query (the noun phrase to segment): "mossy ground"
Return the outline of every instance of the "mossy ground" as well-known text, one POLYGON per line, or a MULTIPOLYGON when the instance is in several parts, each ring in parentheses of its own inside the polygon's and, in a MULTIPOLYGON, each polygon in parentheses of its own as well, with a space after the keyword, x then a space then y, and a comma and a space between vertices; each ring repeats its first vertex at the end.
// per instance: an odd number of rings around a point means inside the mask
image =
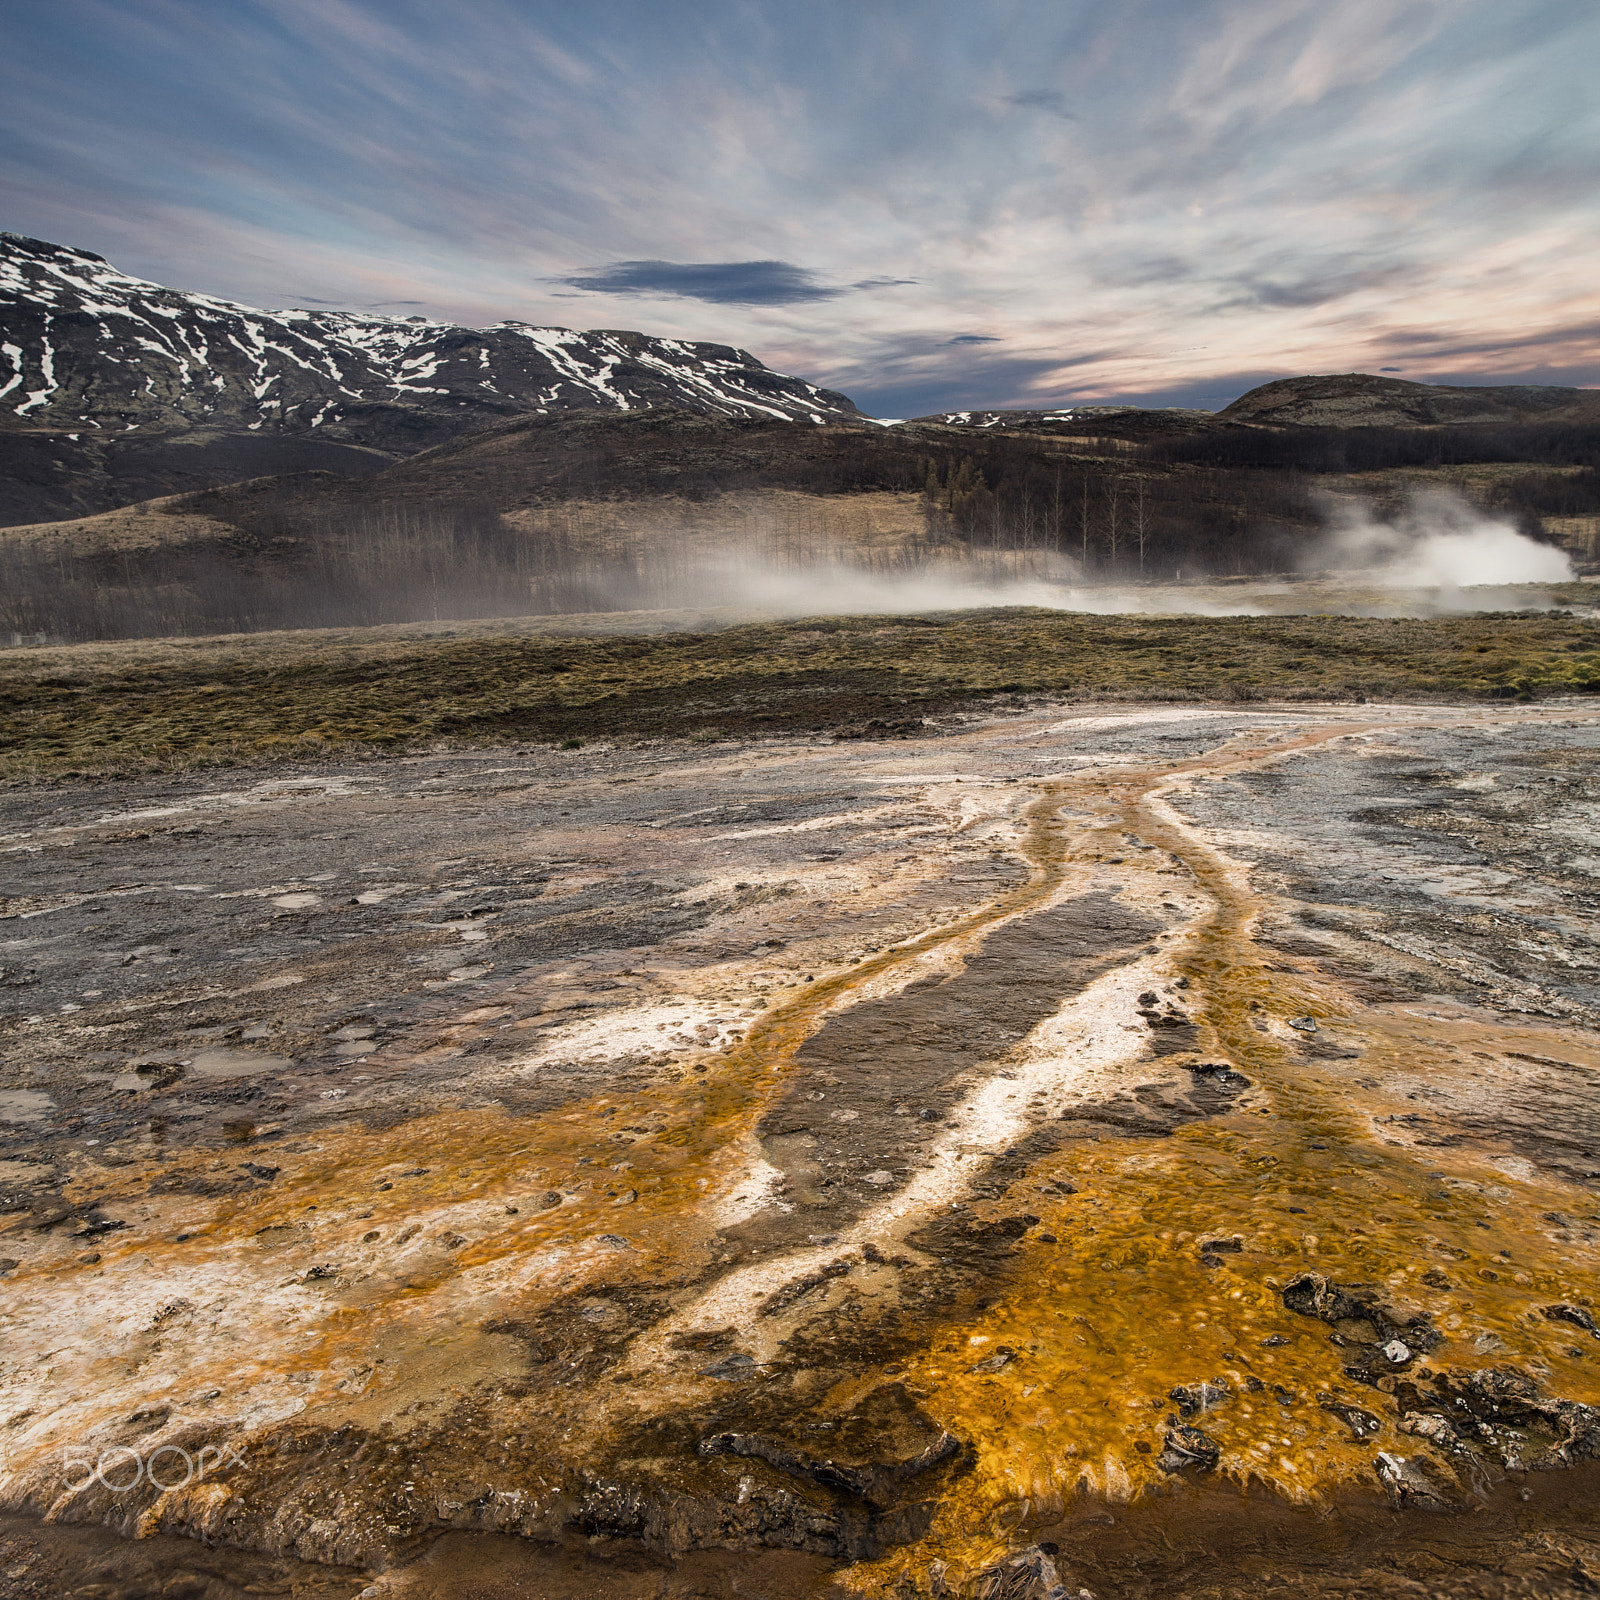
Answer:
POLYGON ((1099 616, 1019 608, 910 617, 855 617, 752 623, 697 631, 629 633, 448 625, 434 632, 378 628, 19 650, 0 656, 0 772, 15 778, 266 759, 364 747, 387 750, 426 743, 751 735, 848 728, 876 719, 893 724, 1002 694, 1047 694, 1089 699, 1342 699, 1515 698, 1600 691, 1600 624, 1562 613, 1491 613, 1417 620, 1329 616, 1099 616))

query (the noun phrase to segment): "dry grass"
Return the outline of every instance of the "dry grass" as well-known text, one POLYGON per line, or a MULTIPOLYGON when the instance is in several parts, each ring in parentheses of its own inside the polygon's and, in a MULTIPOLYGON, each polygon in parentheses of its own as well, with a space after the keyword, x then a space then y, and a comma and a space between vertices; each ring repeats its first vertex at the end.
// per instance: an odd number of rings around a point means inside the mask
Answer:
POLYGON ((431 742, 750 734, 857 728, 872 720, 913 728, 928 713, 1007 693, 1159 699, 1401 699, 1509 697, 1600 691, 1600 626, 1562 614, 1487 614, 1420 621, 1321 616, 1224 618, 1105 616, 1013 609, 908 618, 861 617, 758 623, 676 632, 577 631, 557 624, 464 624, 117 643, 7 652, 0 658, 0 773, 16 778, 266 759, 361 748, 390 749, 431 742))

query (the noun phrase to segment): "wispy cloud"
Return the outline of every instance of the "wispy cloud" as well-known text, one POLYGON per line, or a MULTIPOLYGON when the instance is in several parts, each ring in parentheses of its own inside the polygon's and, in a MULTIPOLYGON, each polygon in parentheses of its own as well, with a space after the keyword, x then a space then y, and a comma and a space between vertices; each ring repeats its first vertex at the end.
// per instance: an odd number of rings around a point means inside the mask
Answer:
POLYGON ((747 0, 618 0, 598 7, 496 0, 449 8, 405 0, 60 0, 12 10, 0 67, 0 225, 97 250, 140 275, 261 304, 408 305, 463 321, 645 322, 653 332, 731 342, 885 411, 1215 392, 1242 377, 1406 363, 1408 376, 1502 378, 1561 372, 1598 383, 1600 102, 1591 90, 1600 8, 1573 0, 1132 0, 1117 6, 1016 6, 1012 0, 820 0, 808 7, 751 6, 747 0))

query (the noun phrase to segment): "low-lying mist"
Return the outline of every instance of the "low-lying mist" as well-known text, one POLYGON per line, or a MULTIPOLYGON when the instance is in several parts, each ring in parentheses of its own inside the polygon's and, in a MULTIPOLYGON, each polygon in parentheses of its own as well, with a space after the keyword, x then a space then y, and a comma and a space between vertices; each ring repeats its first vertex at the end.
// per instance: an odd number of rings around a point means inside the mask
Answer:
POLYGON ((886 568, 844 558, 783 561, 763 552, 727 550, 703 556, 686 570, 660 571, 646 586, 666 609, 700 604, 769 616, 932 612, 980 607, 1025 606, 1099 614, 1258 615, 1309 611, 1347 615, 1426 616, 1488 610, 1547 609, 1563 603, 1541 586, 1573 581, 1575 571, 1568 555, 1447 491, 1416 496, 1388 518, 1367 502, 1323 501, 1324 530, 1306 548, 1294 574, 1219 576, 1196 574, 1178 582, 1090 572, 1070 555, 1046 550, 971 550, 924 555, 916 565, 886 568))
POLYGON ((538 616, 649 612, 730 617, 908 613, 1019 606, 1092 613, 1231 615, 1314 613, 1384 616, 1422 616, 1485 610, 1542 609, 1565 603, 1543 586, 1573 579, 1569 557, 1458 497, 1431 493, 1386 516, 1366 504, 1326 500, 1322 532, 1278 545, 1280 558, 1293 549, 1297 571, 1205 573, 1186 562, 1145 577, 1135 548, 1063 548, 999 525, 986 529, 987 543, 950 536, 924 543, 799 543, 755 522, 742 537, 694 544, 643 516, 599 548, 533 536, 497 516, 467 513, 369 520, 300 538, 292 559, 204 544, 171 544, 112 555, 71 554, 18 542, 0 546, 0 643, 25 644, 538 616))

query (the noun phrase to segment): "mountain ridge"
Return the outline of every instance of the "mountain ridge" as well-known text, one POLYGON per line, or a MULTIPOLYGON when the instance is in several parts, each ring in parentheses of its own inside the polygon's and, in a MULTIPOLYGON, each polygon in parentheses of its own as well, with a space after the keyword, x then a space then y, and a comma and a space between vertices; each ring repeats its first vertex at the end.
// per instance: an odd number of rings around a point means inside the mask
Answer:
POLYGON ((1261 426, 1322 427, 1390 427, 1463 426, 1547 422, 1600 424, 1600 390, 1548 385, 1439 385, 1364 373, 1311 375, 1279 380, 1257 386, 1214 415, 1220 422, 1261 426))
POLYGON ((0 234, 0 426, 190 431, 208 429, 309 435, 404 454, 510 416, 579 407, 623 410, 664 403, 726 416, 788 417, 797 420, 867 420, 847 397, 772 371, 745 350, 708 342, 665 339, 625 330, 577 331, 508 320, 479 329, 422 318, 327 310, 265 310, 131 278, 95 254, 8 233, 0 234))
POLYGON ((507 321, 479 330, 423 318, 325 310, 263 310, 130 277, 95 253, 0 232, 0 526, 91 514, 137 501, 261 475, 321 469, 361 477, 418 452, 518 416, 585 410, 623 411, 664 406, 725 417, 869 426, 871 421, 847 397, 772 370, 741 348, 612 329, 579 331, 507 321))

